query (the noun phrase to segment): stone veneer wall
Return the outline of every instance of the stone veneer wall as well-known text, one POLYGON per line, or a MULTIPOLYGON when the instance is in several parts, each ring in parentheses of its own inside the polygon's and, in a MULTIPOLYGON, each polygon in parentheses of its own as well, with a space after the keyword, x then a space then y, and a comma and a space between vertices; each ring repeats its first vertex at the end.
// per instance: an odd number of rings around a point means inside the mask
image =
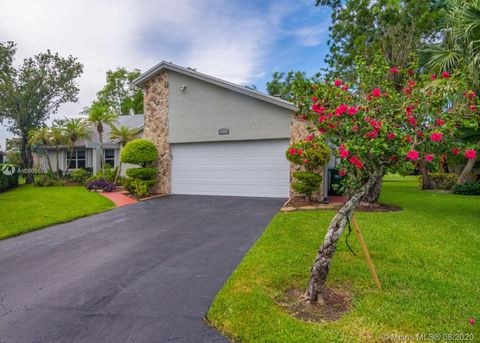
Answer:
MULTIPOLYGON (((296 142, 300 141, 306 138, 307 134, 306 126, 307 126, 306 122, 297 118, 295 113, 293 114, 291 124, 291 132, 290 143, 292 144, 296 142)), ((322 200, 324 192, 324 184, 325 180, 324 179, 319 190, 319 191, 313 194, 312 197, 317 200, 322 200)), ((293 174, 296 171, 298 171, 302 168, 290 162, 290 181, 294 181, 293 174)), ((301 196, 296 192, 290 187, 290 197, 301 196)), ((321 173, 324 178, 324 169, 321 173)))
POLYGON ((171 194, 171 156, 170 147, 168 139, 168 114, 169 110, 168 97, 168 71, 163 71, 147 82, 144 87, 144 137, 152 141, 157 147, 159 155, 157 180, 159 182, 153 191, 163 194, 171 194))

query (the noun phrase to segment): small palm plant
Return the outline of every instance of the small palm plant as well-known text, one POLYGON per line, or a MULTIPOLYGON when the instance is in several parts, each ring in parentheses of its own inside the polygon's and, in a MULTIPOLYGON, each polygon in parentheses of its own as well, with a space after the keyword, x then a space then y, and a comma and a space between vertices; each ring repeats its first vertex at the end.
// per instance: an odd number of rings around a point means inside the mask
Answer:
POLYGON ((84 138, 89 138, 92 133, 90 129, 89 124, 85 119, 81 118, 65 118, 63 122, 63 127, 65 138, 67 143, 67 147, 70 153, 70 157, 67 162, 66 173, 68 172, 72 159, 74 146, 77 141, 84 138))
MULTIPOLYGON (((121 150, 129 142, 135 139, 140 132, 141 132, 141 128, 134 128, 132 129, 128 127, 122 125, 122 126, 117 127, 112 124, 111 123, 110 128, 109 137, 111 141, 115 141, 119 143, 121 150)), ((116 184, 120 175, 122 166, 122 161, 120 160, 117 172, 114 183, 116 184)))
POLYGON ((88 120, 92 126, 96 129, 99 137, 100 153, 100 165, 103 175, 104 173, 104 168, 105 161, 103 145, 104 146, 103 140, 104 125, 110 125, 114 123, 118 119, 117 115, 110 110, 108 106, 103 104, 99 102, 94 102, 88 110, 88 120))
POLYGON ((29 131, 29 144, 32 145, 40 144, 43 148, 45 157, 48 164, 49 171, 52 171, 51 161, 50 160, 48 152, 48 146, 50 143, 50 133, 48 128, 46 127, 42 127, 44 128, 37 128, 29 131))

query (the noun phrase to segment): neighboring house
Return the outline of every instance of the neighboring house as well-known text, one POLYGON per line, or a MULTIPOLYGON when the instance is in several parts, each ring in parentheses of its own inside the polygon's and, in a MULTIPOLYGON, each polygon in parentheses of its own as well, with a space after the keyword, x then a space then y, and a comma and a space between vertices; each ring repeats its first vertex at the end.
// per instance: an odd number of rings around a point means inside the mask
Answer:
MULTIPOLYGON (((98 133, 93 128, 93 134, 89 139, 76 141, 72 154, 72 158, 69 171, 81 168, 91 169, 95 173, 100 169, 100 146, 98 133)), ((103 145, 105 156, 105 162, 113 167, 119 165, 120 151, 120 146, 118 142, 112 141, 109 138, 110 127, 104 124, 103 145)), ((127 115, 125 116, 119 116, 118 122, 113 125, 118 126, 125 126, 131 129, 138 128, 142 130, 137 137, 143 137, 143 129, 144 115, 127 115)), ((65 145, 60 147, 59 158, 60 170, 65 171, 67 166, 67 162, 70 157, 70 152, 65 145)), ((54 146, 49 146, 48 151, 52 169, 56 171, 56 150, 54 146)), ((42 147, 37 146, 38 153, 43 154, 42 147)), ((47 163, 44 159, 43 164, 45 169, 47 163)), ((129 167, 127 165, 122 171, 129 167)))
POLYGON ((296 107, 289 102, 204 74, 166 62, 161 62, 135 80, 133 84, 144 89, 145 138, 152 140, 156 145, 160 154, 157 192, 165 194, 195 194, 289 198, 291 166, 284 156, 290 143, 304 138, 305 124, 295 119, 296 107))

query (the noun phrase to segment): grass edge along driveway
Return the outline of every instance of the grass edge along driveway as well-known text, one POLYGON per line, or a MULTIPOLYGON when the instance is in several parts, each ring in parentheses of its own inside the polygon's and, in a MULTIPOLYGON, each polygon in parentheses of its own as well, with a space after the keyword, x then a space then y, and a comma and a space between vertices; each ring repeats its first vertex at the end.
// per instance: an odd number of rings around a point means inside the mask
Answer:
POLYGON ((16 188, 0 193, 0 240, 36 230, 49 226, 70 221, 82 217, 106 211, 115 207, 113 202, 99 194, 87 190, 83 187, 34 187, 30 185, 21 185, 16 188))
POLYGON ((459 335, 465 333, 476 335, 473 341, 480 341, 480 269, 477 264, 480 259, 480 197, 454 195, 440 192, 420 191, 414 177, 403 178, 390 176, 385 178, 380 202, 402 206, 403 211, 387 213, 355 213, 383 286, 383 291, 377 290, 372 282, 366 262, 354 234, 348 240, 358 254, 354 257, 347 249, 344 235, 339 241, 338 251, 333 261, 327 287, 345 290, 353 297, 352 310, 334 322, 309 323, 293 318, 274 302, 290 287, 306 288, 310 267, 330 220, 335 213, 331 211, 309 211, 277 214, 261 237, 245 257, 217 296, 208 313, 210 323, 236 342, 345 342, 380 341, 388 335, 443 334, 459 335), (469 322, 470 317, 477 321, 473 326, 469 322))

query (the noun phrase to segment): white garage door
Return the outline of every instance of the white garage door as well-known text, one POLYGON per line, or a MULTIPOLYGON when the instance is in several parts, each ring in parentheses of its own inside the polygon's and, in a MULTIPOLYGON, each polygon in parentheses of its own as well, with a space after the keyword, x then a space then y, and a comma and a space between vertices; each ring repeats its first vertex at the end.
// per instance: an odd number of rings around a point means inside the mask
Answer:
POLYGON ((245 141, 177 144, 172 144, 172 194, 193 194, 265 197, 278 197, 287 198, 289 194, 289 164, 285 157, 285 152, 290 143, 287 139, 280 140, 245 141))

